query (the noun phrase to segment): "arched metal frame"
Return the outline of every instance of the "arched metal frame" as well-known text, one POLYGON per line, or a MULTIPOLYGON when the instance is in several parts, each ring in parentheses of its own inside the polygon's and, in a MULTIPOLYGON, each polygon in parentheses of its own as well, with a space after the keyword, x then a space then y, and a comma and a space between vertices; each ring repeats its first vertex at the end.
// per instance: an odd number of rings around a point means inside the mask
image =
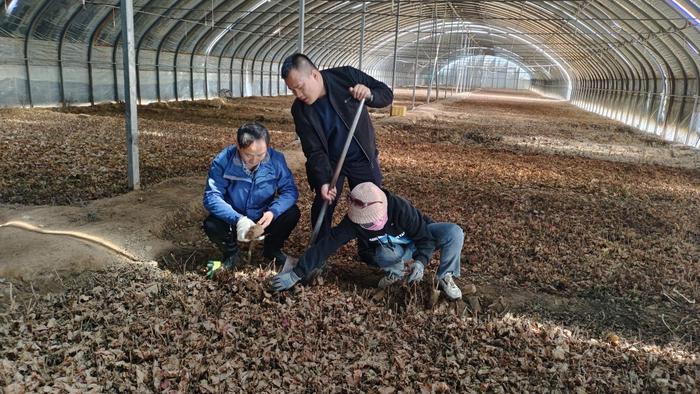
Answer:
MULTIPOLYGON (((508 39, 512 51, 532 76, 533 89, 541 93, 570 99, 576 106, 608 116, 669 139, 692 145, 700 144, 700 117, 696 116, 700 81, 700 32, 697 27, 700 10, 694 2, 679 0, 671 2, 590 2, 434 1, 439 23, 432 24, 428 17, 419 22, 421 1, 403 0, 398 31, 402 39, 414 39, 420 22, 421 40, 397 48, 397 57, 410 62, 420 61, 421 48, 441 46, 439 63, 451 65, 446 75, 460 72, 458 63, 450 62, 467 40, 470 47, 508 48, 508 39), (476 31, 469 26, 487 26, 485 33, 470 33, 468 41, 464 31, 476 31), (444 19, 448 28, 444 33, 434 30, 444 19), (552 63, 560 71, 550 75, 552 63)), ((135 4, 137 68, 153 67, 155 71, 155 96, 146 99, 163 100, 163 83, 171 84, 175 100, 213 97, 213 85, 220 90, 228 72, 228 86, 234 94, 287 94, 279 75, 279 63, 297 48, 298 0, 271 2, 263 0, 143 0, 135 4), (178 73, 187 68, 189 76, 189 94, 184 96, 178 73), (142 64, 142 51, 154 51, 155 64, 142 64), (162 81, 162 70, 172 68, 172 81, 162 81), (165 52, 174 57, 171 66, 161 61, 165 52), (239 76, 240 88, 234 93, 234 74, 239 76), (185 54, 190 65, 182 65, 185 54)), ((21 14, 19 23, 0 16, 0 31, 24 39, 23 60, 26 76, 25 94, 30 106, 34 106, 32 62, 36 59, 31 42, 36 39, 37 27, 51 24, 56 32, 49 35, 57 41, 57 82, 61 103, 67 104, 64 58, 70 49, 64 43, 78 35, 75 20, 86 20, 81 37, 87 48, 88 95, 90 104, 95 104, 95 48, 106 43, 111 47, 111 59, 100 59, 99 63, 111 62, 113 78, 113 100, 119 100, 119 75, 120 27, 112 22, 119 16, 119 0, 66 6, 62 0, 26 0, 30 4, 21 14), (62 9, 60 13, 50 13, 49 9, 62 9)), ((363 68, 386 75, 393 45, 396 3, 384 1, 322 1, 306 1, 306 27, 305 38, 307 53, 320 67, 359 64, 361 40, 364 44, 363 68), (360 28, 365 3, 366 9, 363 32, 360 28)), ((142 101, 141 72, 137 72, 137 93, 142 101)), ((431 73, 415 65, 420 74, 431 73)))

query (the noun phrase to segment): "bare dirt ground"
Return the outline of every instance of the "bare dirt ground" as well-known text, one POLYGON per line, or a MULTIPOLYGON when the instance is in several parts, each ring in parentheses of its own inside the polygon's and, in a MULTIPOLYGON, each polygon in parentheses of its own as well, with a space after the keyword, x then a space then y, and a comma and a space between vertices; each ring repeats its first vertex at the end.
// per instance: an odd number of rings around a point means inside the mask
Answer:
MULTIPOLYGON (((700 223, 700 155, 697 150, 671 144, 560 102, 521 92, 473 92, 422 105, 402 118, 388 117, 388 109, 373 110, 386 186, 406 197, 435 219, 459 223, 466 233, 461 284, 476 283, 481 312, 476 312, 472 303, 441 304, 429 311, 417 307, 416 289, 404 288, 393 294, 378 294, 374 287, 381 273, 354 260, 354 246, 345 247, 331 260, 324 282, 280 297, 267 294, 265 284, 272 272, 249 267, 235 273, 236 279, 203 280, 205 261, 219 257, 200 231, 202 185, 211 158, 232 140, 235 127, 248 120, 263 121, 273 132, 273 146, 283 150, 299 184, 302 219, 286 246, 289 253, 300 254, 307 243, 310 199, 299 145, 295 144, 288 97, 157 104, 139 107, 143 190, 126 194, 124 127, 119 105, 45 110, 0 110, 0 224, 17 219, 47 230, 72 230, 110 241, 143 263, 136 263, 104 247, 70 237, 35 233, 15 228, 0 228, 0 359, 0 378, 9 388, 74 387, 113 390, 230 390, 285 391, 307 386, 322 391, 470 391, 574 390, 585 386, 600 390, 696 390, 699 379, 700 223), (195 354, 212 354, 206 361, 195 354)), ((411 106, 411 91, 398 90, 395 103, 411 106)))

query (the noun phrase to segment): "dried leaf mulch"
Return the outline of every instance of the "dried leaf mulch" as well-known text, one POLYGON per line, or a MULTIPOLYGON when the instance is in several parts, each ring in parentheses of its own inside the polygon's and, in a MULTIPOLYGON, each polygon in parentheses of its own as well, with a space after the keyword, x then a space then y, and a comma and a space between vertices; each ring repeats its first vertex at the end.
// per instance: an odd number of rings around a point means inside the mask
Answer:
MULTIPOLYGON (((431 312, 419 309, 398 314, 361 288, 355 292, 344 275, 355 249, 350 245, 332 260, 326 284, 301 290, 281 298, 265 292, 270 271, 243 270, 227 282, 209 282, 183 268, 178 274, 137 266, 97 275, 68 289, 65 296, 46 296, 2 316, 0 378, 10 391, 38 391, 44 386, 104 391, 310 391, 406 392, 475 391, 698 391, 697 302, 700 298, 700 217, 700 177, 697 170, 520 149, 500 142, 509 135, 498 133, 499 127, 530 139, 532 133, 559 138, 570 134, 553 115, 547 122, 513 116, 503 118, 482 106, 478 122, 453 107, 449 119, 380 119, 376 121, 385 185, 437 219, 459 223, 466 233, 462 277, 478 284, 572 298, 627 303, 657 319, 655 326, 669 333, 661 348, 630 333, 595 335, 574 325, 561 326, 537 317, 538 304, 510 315, 487 314, 476 321, 441 305, 431 312), (484 132, 488 117, 501 124, 484 132)), ((124 185, 123 123, 109 117, 20 111, 19 115, 3 117, 0 157, 2 201, 72 203, 122 192, 124 185), (95 175, 101 162, 110 163, 106 174, 95 175), (29 160, 31 151, 46 152, 45 158, 29 160), (83 182, 68 182, 72 170, 83 182)), ((171 121, 144 119, 144 139, 152 138, 153 154, 142 171, 145 180, 177 174, 204 174, 211 157, 228 142, 226 120, 207 122, 193 111, 171 121)), ((590 118, 579 139, 601 142, 611 123, 590 118)), ((304 215, 287 246, 295 254, 304 249, 308 233, 308 215, 304 215)), ((307 213, 310 197, 303 174, 295 174, 301 191, 300 208, 307 213)), ((293 134, 281 124, 272 141, 292 140, 293 134)), ((274 111, 287 113, 289 107, 281 101, 274 111)), ((196 224, 196 214, 180 215, 196 224)), ((169 107, 162 116, 181 110, 169 107)), ((148 143, 144 142, 144 159, 148 158, 148 143)))
POLYGON ((461 316, 448 307, 429 311, 416 307, 398 315, 363 293, 348 293, 331 284, 306 288, 279 297, 266 291, 271 271, 250 268, 210 282, 195 274, 177 275, 144 264, 112 269, 69 285, 64 295, 46 295, 1 317, 0 325, 0 380, 6 392, 85 391, 192 392, 361 392, 388 393, 401 392, 436 393, 440 392, 663 391, 694 392, 700 379, 700 361, 697 354, 628 342, 614 335, 591 339, 561 327, 510 314, 479 320, 461 316))
MULTIPOLYGON (((0 109, 0 203, 77 205, 89 200, 114 196, 128 192, 125 129, 122 107, 116 103, 91 107, 77 107, 61 110, 67 113, 43 109, 26 110, 14 109, 0 109)), ((235 131, 242 123, 256 120, 263 121, 271 131, 271 146, 278 149, 290 143, 295 137, 290 114, 270 105, 266 100, 252 100, 248 103, 238 99, 234 104, 225 103, 219 108, 208 102, 171 104, 168 108, 163 104, 139 107, 139 143, 141 186, 146 187, 176 176, 205 176, 213 157, 226 146, 235 142, 235 131), (266 111, 275 114, 269 119, 259 114, 266 111)))
POLYGON ((700 216, 691 213, 700 210, 700 171, 563 156, 555 156, 454 141, 449 138, 464 132, 458 124, 442 124, 440 128, 418 127, 404 131, 388 128, 380 137, 385 184, 391 190, 396 190, 438 221, 456 221, 465 231, 463 270, 481 285, 498 284, 542 292, 606 301, 612 298, 624 298, 633 308, 657 312, 663 305, 679 313, 672 323, 662 321, 660 311, 656 317, 657 332, 696 343, 700 332, 697 315, 700 296, 700 216), (446 139, 427 143, 436 131, 446 139))

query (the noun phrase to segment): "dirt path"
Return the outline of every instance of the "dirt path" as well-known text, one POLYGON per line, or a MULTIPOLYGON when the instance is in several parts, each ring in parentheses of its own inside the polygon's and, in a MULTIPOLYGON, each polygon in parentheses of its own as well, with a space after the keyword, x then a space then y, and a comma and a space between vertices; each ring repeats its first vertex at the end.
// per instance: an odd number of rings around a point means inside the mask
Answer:
MULTIPOLYGON (((201 178, 174 178, 150 188, 111 198, 92 201, 80 207, 68 206, 45 206, 33 207, 13 205, 0 207, 0 223, 19 221, 47 230, 73 231, 105 240, 114 244, 143 261, 152 261, 173 247, 172 243, 162 237, 164 220, 181 206, 191 204, 201 195, 203 182, 201 178)), ((9 301, 9 279, 24 292, 33 287, 34 291, 43 292, 59 289, 62 280, 86 271, 99 270, 116 263, 130 263, 128 259, 109 249, 91 242, 67 236, 43 234, 21 229, 0 227, 0 277, 7 279, 3 284, 4 301, 9 301)))

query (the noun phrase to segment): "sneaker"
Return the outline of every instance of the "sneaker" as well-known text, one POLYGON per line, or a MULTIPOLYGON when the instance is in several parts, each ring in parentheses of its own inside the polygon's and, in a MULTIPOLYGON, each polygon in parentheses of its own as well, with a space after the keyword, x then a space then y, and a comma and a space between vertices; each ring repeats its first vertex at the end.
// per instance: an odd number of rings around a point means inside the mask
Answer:
POLYGON ((452 300, 460 299, 463 296, 461 291, 454 282, 452 274, 448 274, 438 281, 439 286, 447 297, 452 300))
POLYGON ((386 288, 400 281, 403 278, 392 273, 388 273, 378 282, 378 287, 382 289, 386 288))

